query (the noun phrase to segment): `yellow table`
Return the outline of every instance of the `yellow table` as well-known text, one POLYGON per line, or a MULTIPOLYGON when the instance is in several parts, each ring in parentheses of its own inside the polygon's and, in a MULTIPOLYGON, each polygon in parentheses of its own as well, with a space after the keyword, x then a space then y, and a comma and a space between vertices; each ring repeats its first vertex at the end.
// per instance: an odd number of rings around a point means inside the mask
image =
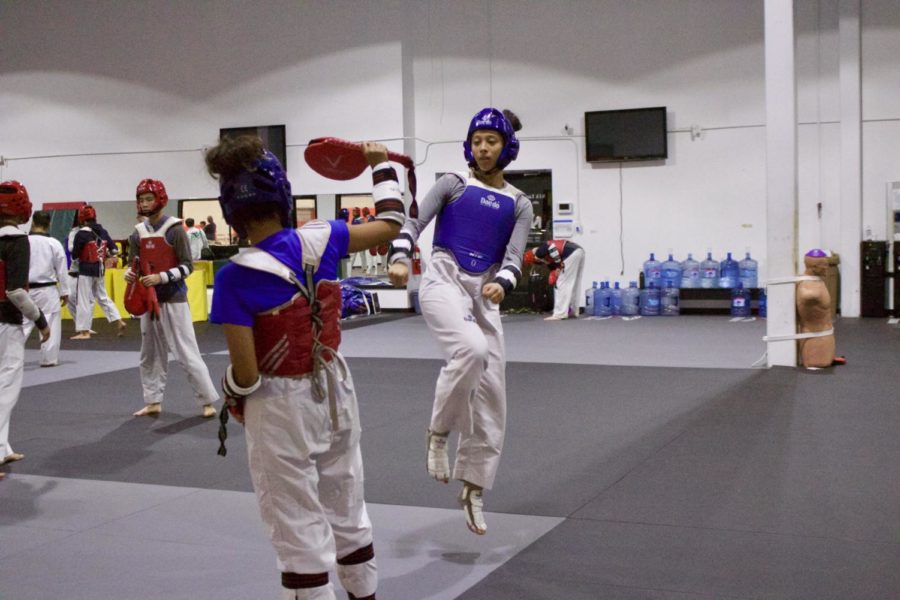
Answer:
MULTIPOLYGON (((191 311, 193 322, 208 320, 207 278, 211 277, 213 264, 209 263, 209 268, 196 268, 186 280, 188 291, 188 301, 191 311)), ((107 269, 105 275, 105 283, 108 294, 115 304, 119 311, 124 316, 130 315, 124 306, 124 297, 127 284, 124 279, 126 268, 107 269)), ((95 303, 93 318, 105 318, 104 314, 99 305, 95 303)), ((62 319, 72 319, 71 315, 65 306, 62 311, 62 319)), ((70 301, 75 301, 74 294, 70 297, 70 301)))
POLYGON ((204 277, 205 285, 210 286, 214 285, 214 274, 213 261, 205 260, 197 260, 193 262, 194 272, 201 271, 204 273, 204 277))

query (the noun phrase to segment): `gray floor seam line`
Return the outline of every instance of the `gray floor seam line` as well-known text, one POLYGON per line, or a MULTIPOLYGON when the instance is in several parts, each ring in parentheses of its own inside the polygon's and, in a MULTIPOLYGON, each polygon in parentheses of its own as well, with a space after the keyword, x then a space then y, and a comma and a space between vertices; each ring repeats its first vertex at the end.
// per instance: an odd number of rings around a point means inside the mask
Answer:
MULTIPOLYGON (((139 514, 155 509, 168 503, 174 500, 181 500, 195 494, 206 491, 202 488, 174 486, 161 484, 150 484, 153 485, 160 485, 160 487, 173 488, 185 490, 186 493, 159 501, 158 503, 141 508, 130 513, 121 515, 115 518, 106 521, 100 522, 93 526, 80 530, 82 532, 92 531, 96 534, 108 537, 120 537, 94 531, 97 529, 120 521, 129 519, 139 514)), ((99 481, 105 483, 110 483, 106 480, 96 480, 77 478, 68 478, 80 481, 99 481)), ((146 484, 136 484, 130 483, 127 485, 148 485, 146 484)))
MULTIPOLYGON (((193 542, 168 538, 162 537, 157 538, 152 535, 142 535, 142 541, 151 541, 185 547, 220 547, 221 543, 213 542, 206 543, 198 542, 193 542)), ((122 535, 118 534, 114 534, 95 531, 88 529, 87 531, 91 531, 93 535, 100 537, 111 539, 121 539, 122 535)))
POLYGON ((601 490, 595 495, 569 513, 565 518, 572 518, 574 514, 599 498, 639 468, 681 437, 687 433, 687 426, 686 428, 635 465, 617 479, 601 490))
MULTIPOLYGON (((66 540, 79 535, 86 530, 77 530, 59 529, 48 527, 33 527, 26 525, 16 525, 20 527, 42 531, 67 532, 67 535, 34 545, 29 547, 28 550, 30 552, 55 545, 58 545, 62 540, 66 540)), ((0 563, 6 561, 15 559, 18 555, 12 554, 6 557, 0 557, 0 563)))

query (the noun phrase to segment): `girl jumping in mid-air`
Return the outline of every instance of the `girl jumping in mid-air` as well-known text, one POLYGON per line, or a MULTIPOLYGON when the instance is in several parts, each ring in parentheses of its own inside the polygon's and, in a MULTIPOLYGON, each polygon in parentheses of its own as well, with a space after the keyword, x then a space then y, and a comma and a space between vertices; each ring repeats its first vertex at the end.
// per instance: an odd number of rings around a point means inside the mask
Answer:
POLYGON ((430 425, 427 431, 427 470, 432 477, 447 484, 450 474, 447 442, 449 431, 459 431, 459 443, 452 477, 464 483, 459 497, 470 530, 479 535, 486 533, 481 490, 492 488, 503 445, 506 418, 505 347, 498 304, 515 287, 521 275, 522 257, 534 213, 530 201, 522 192, 504 181, 503 170, 518 155, 519 145, 515 132, 520 126, 516 116, 486 107, 472 118, 463 150, 470 169, 469 173, 450 173, 440 178, 421 203, 417 219, 409 219, 391 248, 389 276, 395 285, 406 285, 410 259, 419 235, 432 219, 436 219, 433 253, 425 271, 419 293, 421 309, 428 326, 441 345, 447 360, 437 380, 430 425))

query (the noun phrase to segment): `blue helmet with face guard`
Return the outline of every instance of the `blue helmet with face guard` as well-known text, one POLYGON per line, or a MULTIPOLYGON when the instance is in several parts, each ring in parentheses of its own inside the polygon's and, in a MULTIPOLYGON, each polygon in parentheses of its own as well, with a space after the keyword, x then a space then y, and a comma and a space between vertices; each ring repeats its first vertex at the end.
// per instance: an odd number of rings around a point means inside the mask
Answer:
POLYGON ((517 157, 520 146, 513 126, 503 113, 495 108, 487 107, 478 112, 471 120, 466 140, 463 145, 465 158, 470 167, 475 167, 476 163, 472 150, 471 142, 475 130, 490 130, 498 132, 504 138, 504 145, 496 164, 496 169, 502 170, 517 157))
POLYGON ((241 223, 236 222, 235 215, 247 207, 258 207, 264 204, 275 204, 278 208, 278 212, 284 227, 291 227, 290 217, 293 206, 290 182, 277 158, 270 151, 265 150, 264 155, 255 161, 250 169, 244 170, 231 177, 220 179, 220 194, 219 201, 222 208, 225 221, 236 230, 241 237, 246 237, 246 230, 241 223))

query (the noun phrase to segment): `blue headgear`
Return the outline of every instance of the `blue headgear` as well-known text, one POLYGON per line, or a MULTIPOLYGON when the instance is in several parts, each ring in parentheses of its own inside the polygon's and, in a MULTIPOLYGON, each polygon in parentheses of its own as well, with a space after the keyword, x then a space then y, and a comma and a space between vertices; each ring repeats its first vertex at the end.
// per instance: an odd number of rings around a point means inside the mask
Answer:
POLYGON ((815 248, 806 253, 806 257, 812 257, 816 258, 827 257, 831 255, 827 252, 817 248, 815 248))
POLYGON ((513 128, 502 112, 494 108, 487 107, 478 112, 473 118, 470 124, 466 140, 464 144, 464 155, 469 166, 474 167, 476 164, 471 146, 471 140, 475 130, 492 130, 500 133, 504 140, 504 146, 497 160, 496 168, 502 170, 517 157, 520 145, 513 128))
POLYGON ((233 221, 235 213, 247 206, 273 203, 278 206, 283 227, 291 227, 290 215, 293 205, 291 186, 279 161, 270 151, 266 150, 264 156, 256 160, 252 170, 245 170, 233 178, 220 180, 220 194, 219 201, 223 211, 225 221, 235 229, 241 237, 246 237, 246 229, 233 221))

